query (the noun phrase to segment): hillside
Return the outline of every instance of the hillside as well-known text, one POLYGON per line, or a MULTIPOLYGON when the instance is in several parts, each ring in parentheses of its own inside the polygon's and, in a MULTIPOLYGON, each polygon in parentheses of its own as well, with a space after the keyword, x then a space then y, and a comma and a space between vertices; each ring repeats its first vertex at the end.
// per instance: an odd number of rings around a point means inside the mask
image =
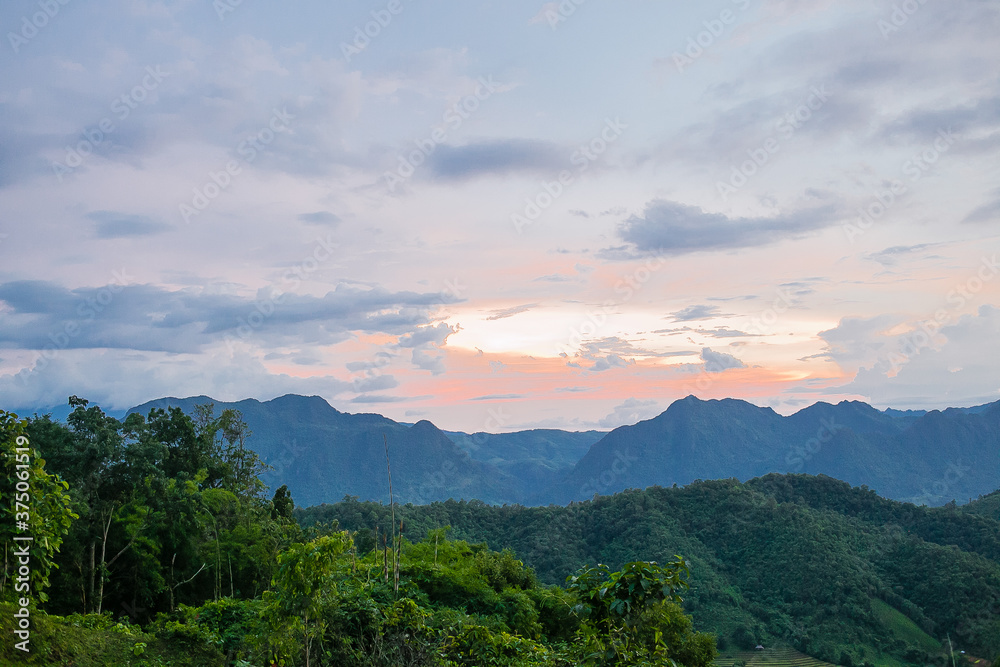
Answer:
POLYGON ((953 499, 966 500, 1000 487, 1000 402, 974 409, 952 409, 916 414, 887 414, 861 402, 817 403, 788 417, 735 399, 703 401, 691 396, 673 403, 663 414, 649 420, 616 429, 596 443, 570 474, 552 488, 531 498, 535 503, 563 503, 630 488, 689 483, 697 479, 737 478, 743 480, 773 472, 796 472, 823 474, 871 488, 886 497, 927 505, 941 505, 953 499))
MULTIPOLYGON (((396 508, 413 540, 438 527, 451 526, 455 537, 515 551, 547 583, 558 583, 582 565, 602 562, 614 567, 633 559, 664 561, 679 553, 692 562, 693 586, 685 603, 699 628, 721 635, 720 650, 751 649, 758 643, 789 646, 819 659, 844 665, 898 660, 928 664, 947 635, 971 655, 998 655, 1000 647, 1000 522, 943 508, 918 507, 881 498, 873 492, 822 476, 772 474, 743 484, 734 479, 697 483, 681 488, 651 487, 563 507, 491 507, 485 504, 449 501, 424 507, 396 508)), ((387 523, 388 507, 368 503, 347 502, 296 511, 301 524, 333 520, 362 536, 387 523)))
POLYGON ((1000 521, 1000 490, 983 496, 976 500, 971 501, 968 505, 963 506, 962 510, 970 514, 978 515, 994 519, 1000 521))
POLYGON ((570 471, 594 444, 607 433, 598 431, 573 432, 551 429, 537 429, 517 432, 496 434, 479 432, 474 434, 458 432, 445 432, 447 436, 475 460, 493 465, 523 482, 523 493, 530 494, 549 487, 570 471))
POLYGON ((367 500, 389 498, 386 474, 386 440, 391 459, 395 497, 403 502, 424 503, 451 498, 477 498, 493 503, 517 500, 518 481, 493 466, 474 460, 430 422, 422 421, 408 427, 376 414, 346 414, 335 409, 320 397, 284 396, 264 403, 251 399, 233 403, 214 402, 211 398, 162 399, 141 405, 129 411, 145 414, 152 408, 178 407, 192 415, 196 404, 214 403, 216 412, 229 408, 239 410, 252 431, 248 443, 272 469, 261 476, 272 489, 286 483, 297 503, 314 504, 351 495, 367 500))

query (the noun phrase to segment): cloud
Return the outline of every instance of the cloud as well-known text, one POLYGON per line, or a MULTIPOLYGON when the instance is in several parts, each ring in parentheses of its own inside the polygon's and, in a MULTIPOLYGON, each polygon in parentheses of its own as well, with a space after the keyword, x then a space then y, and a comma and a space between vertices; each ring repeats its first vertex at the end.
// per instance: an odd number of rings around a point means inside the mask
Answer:
POLYGON ((448 338, 459 330, 445 323, 439 323, 432 326, 421 326, 414 331, 400 338, 399 342, 399 346, 405 348, 415 348, 430 345, 439 346, 444 344, 448 338))
POLYGON ((534 278, 532 282, 551 282, 555 283, 574 282, 578 280, 577 278, 564 274, 554 273, 534 278))
POLYGON ((455 301, 438 293, 390 292, 378 287, 364 289, 342 284, 322 297, 285 293, 276 298, 269 290, 261 290, 254 298, 214 293, 201 289, 172 290, 149 285, 113 284, 98 288, 68 289, 46 281, 17 281, 0 284, 0 299, 8 308, 0 317, 0 347, 34 350, 53 348, 112 348, 151 351, 194 352, 220 341, 278 344, 299 343, 330 344, 345 340, 357 331, 397 335, 409 346, 444 340, 451 330, 445 324, 428 327, 433 313, 442 303, 455 301))
POLYGON ((910 110, 883 126, 880 131, 881 138, 889 144, 932 144, 945 130, 949 134, 961 135, 961 142, 968 151, 969 142, 991 144, 988 136, 990 132, 1000 129, 1000 96, 980 98, 974 101, 965 101, 957 105, 939 108, 922 107, 910 110), (986 135, 987 139, 974 137, 986 135))
POLYGON ((991 222, 1000 219, 1000 188, 993 191, 993 198, 988 202, 976 208, 963 219, 963 223, 972 223, 991 222))
POLYGON ((836 363, 842 368, 852 372, 860 367, 873 365, 880 356, 886 354, 891 338, 888 332, 902 323, 903 318, 897 315, 885 314, 868 318, 858 317, 843 317, 835 328, 819 332, 819 336, 826 344, 825 357, 836 363))
POLYGON ((558 150, 555 144, 536 140, 511 139, 478 142, 461 146, 440 145, 427 160, 434 175, 445 180, 455 180, 493 174, 506 174, 523 171, 533 171, 557 169, 566 165, 568 160, 563 151, 558 150))
POLYGON ((396 388, 400 384, 393 376, 384 374, 375 376, 358 379, 352 382, 351 387, 352 391, 359 393, 365 393, 396 388))
POLYGON ((719 307, 707 305, 692 305, 671 314, 670 316, 675 321, 693 321, 707 319, 721 315, 719 307))
POLYGON ((1000 400, 1000 356, 989 353, 1000 339, 1000 309, 986 304, 975 313, 962 316, 953 323, 942 327, 934 342, 928 345, 899 348, 896 338, 883 333, 873 335, 882 342, 869 344, 898 354, 894 363, 873 363, 859 369, 854 379, 845 385, 828 389, 833 393, 850 393, 862 396, 876 405, 904 408, 934 408, 942 405, 969 406, 1000 400))
POLYGON ((388 403, 403 402, 411 399, 406 397, 402 397, 382 395, 362 395, 353 398, 349 401, 352 403, 359 404, 367 404, 388 403))
POLYGON ((334 226, 340 222, 340 218, 332 213, 325 211, 319 211, 315 212, 299 214, 298 220, 312 224, 327 226, 334 226))
POLYGON ((903 259, 907 257, 929 248, 940 246, 942 244, 920 244, 908 246, 894 246, 875 253, 865 254, 865 258, 887 267, 896 265, 903 259))
POLYGON ((632 425, 638 422, 655 417, 662 412, 656 400, 642 400, 634 398, 629 398, 617 406, 610 413, 598 421, 598 425, 603 428, 616 428, 623 425, 632 425))
POLYGON ((600 372, 608 370, 612 368, 623 368, 629 365, 633 365, 637 362, 633 359, 626 360, 615 354, 610 354, 603 357, 596 358, 595 363, 588 370, 595 372, 600 372))
POLYGON ((521 305, 500 310, 493 311, 491 315, 486 318, 489 321, 493 321, 508 318, 524 312, 526 312, 538 306, 538 304, 531 304, 521 305))
POLYGON ((709 348, 703 348, 701 354, 701 359, 704 361, 705 371, 709 373, 719 373, 731 369, 739 369, 746 368, 746 364, 732 355, 713 351, 709 348))
POLYGON ((417 347, 413 349, 411 357, 413 363, 417 368, 431 372, 432 375, 440 375, 446 371, 443 354, 435 354, 421 348, 417 347))
POLYGON ((656 200, 649 203, 642 215, 633 215, 620 226, 618 232, 620 238, 641 253, 654 253, 674 255, 708 251, 729 250, 762 246, 793 238, 799 238, 837 223, 836 210, 831 206, 804 210, 771 218, 730 218, 721 214, 704 212, 701 208, 663 200, 656 200))
POLYGON ((120 213, 112 211, 101 210, 86 214, 87 218, 96 222, 95 229, 96 237, 102 239, 112 239, 150 236, 164 232, 172 228, 171 226, 146 216, 120 213))
POLYGON ((758 336, 762 334, 754 334, 721 326, 713 329, 696 329, 686 328, 687 330, 704 336, 716 338, 751 337, 758 336))
POLYGON ((235 401, 251 397, 264 400, 291 393, 329 397, 354 393, 353 384, 331 376, 296 377, 270 371, 255 357, 239 352, 231 355, 222 347, 198 355, 109 349, 100 351, 65 349, 50 358, 40 357, 34 365, 17 373, 0 376, 0 404, 17 408, 39 408, 64 405, 68 396, 75 394, 89 399, 108 409, 126 409, 150 400, 167 396, 187 396, 208 395, 218 400, 235 401))
POLYGON ((522 394, 515 394, 493 394, 475 397, 468 399, 474 401, 485 401, 502 400, 521 399, 527 397, 522 394))

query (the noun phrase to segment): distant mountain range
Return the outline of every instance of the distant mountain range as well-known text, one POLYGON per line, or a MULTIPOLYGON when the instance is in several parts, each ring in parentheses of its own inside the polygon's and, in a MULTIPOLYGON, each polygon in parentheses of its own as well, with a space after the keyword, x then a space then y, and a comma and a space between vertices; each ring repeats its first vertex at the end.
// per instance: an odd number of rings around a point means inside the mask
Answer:
POLYGON ((960 503, 1000 488, 1000 402, 969 408, 953 408, 942 411, 880 411, 862 402, 818 403, 787 417, 743 401, 732 399, 703 401, 691 396, 677 401, 655 418, 608 432, 588 431, 533 430, 500 434, 445 432, 426 420, 408 426, 376 414, 349 414, 338 411, 321 398, 289 395, 264 402, 250 399, 231 404, 204 397, 158 399, 128 410, 145 414, 152 408, 178 407, 191 415, 195 405, 214 402, 217 412, 229 407, 240 410, 253 433, 248 443, 273 469, 263 476, 272 488, 286 483, 298 505, 307 506, 354 496, 362 500, 388 501, 384 437, 388 443, 395 501, 422 504, 450 498, 476 499, 493 504, 557 505, 627 489, 688 484, 697 479, 737 478, 743 481, 774 472, 821 473, 859 486, 864 484, 886 498, 938 506, 954 499, 960 503))

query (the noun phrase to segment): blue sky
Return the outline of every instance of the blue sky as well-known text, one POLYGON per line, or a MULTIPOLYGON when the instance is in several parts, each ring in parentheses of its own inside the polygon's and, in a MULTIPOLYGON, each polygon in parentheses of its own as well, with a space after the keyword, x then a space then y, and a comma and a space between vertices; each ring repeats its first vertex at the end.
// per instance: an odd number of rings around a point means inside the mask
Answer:
POLYGON ((740 397, 787 413, 818 400, 864 399, 880 407, 932 408, 1000 399, 998 224, 1000 216, 1000 81, 996 72, 1000 5, 984 2, 729 0, 713 2, 468 2, 407 0, 368 2, 145 1, 13 0, 0 8, 0 254, 0 403, 17 409, 61 405, 73 393, 119 409, 165 395, 264 399, 290 392, 321 395, 338 408, 474 431, 531 427, 609 428, 656 414, 686 394, 740 397))

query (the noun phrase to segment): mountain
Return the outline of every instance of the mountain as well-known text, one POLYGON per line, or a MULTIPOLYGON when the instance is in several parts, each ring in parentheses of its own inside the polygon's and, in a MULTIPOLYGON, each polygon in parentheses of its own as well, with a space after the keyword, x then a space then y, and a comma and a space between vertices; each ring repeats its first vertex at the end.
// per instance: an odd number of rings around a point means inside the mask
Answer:
POLYGON ((473 459, 433 424, 423 420, 409 427, 376 414, 349 414, 338 411, 321 398, 287 395, 265 402, 250 399, 232 403, 219 402, 205 396, 181 399, 171 398, 158 399, 133 408, 129 412, 148 413, 150 409, 176 407, 191 415, 198 404, 214 403, 216 414, 227 408, 239 410, 252 432, 248 444, 274 469, 261 476, 270 487, 287 484, 296 503, 306 505, 337 500, 347 495, 388 502, 389 493, 386 463, 386 441, 389 449, 394 497, 397 502, 422 504, 449 498, 475 498, 491 503, 516 501, 517 480, 493 466, 473 459))
POLYGON ((522 482, 524 493, 536 493, 541 489, 546 489, 569 471, 605 433, 598 431, 572 432, 550 429, 537 429, 517 432, 496 434, 480 432, 473 434, 458 432, 446 432, 447 436, 475 460, 491 464, 522 482))
POLYGON ((858 485, 865 485, 890 498, 931 505, 942 505, 950 500, 972 498, 1000 487, 1000 402, 969 409, 951 409, 921 413, 881 412, 864 403, 845 401, 836 405, 820 402, 787 417, 736 399, 703 401, 691 396, 673 403, 663 414, 649 420, 616 429, 597 442, 568 475, 543 493, 530 498, 534 503, 564 503, 627 489, 687 484, 698 479, 736 478, 744 480, 774 472, 820 473, 858 485))
MULTIPOLYGON (((448 501, 427 506, 396 508, 396 518, 404 521, 406 538, 423 541, 430 530, 450 525, 453 537, 512 551, 548 583, 562 583, 582 566, 603 563, 614 569, 631 560, 667 562, 678 553, 691 562, 691 588, 683 597, 698 629, 718 634, 722 650, 788 644, 816 658, 840 665, 942 665, 949 639, 958 651, 992 660, 1000 654, 1000 521, 952 507, 931 508, 893 501, 826 476, 771 474, 742 483, 734 479, 697 482, 678 488, 649 487, 564 506, 530 507, 492 507, 481 503, 448 501)), ((353 501, 296 510, 296 517, 303 526, 332 521, 370 541, 373 530, 388 530, 389 507, 353 501)))
POLYGON ((217 410, 238 408, 254 433, 248 442, 274 469, 263 476, 271 487, 287 484, 298 504, 335 502, 347 495, 387 502, 384 434, 389 442, 395 500, 417 504, 450 498, 476 499, 495 504, 563 504, 628 489, 688 484, 699 479, 735 478, 745 480, 776 472, 823 474, 872 489, 886 497, 918 504, 943 505, 951 500, 966 501, 1000 488, 1000 403, 938 411, 880 411, 863 402, 817 403, 788 416, 735 399, 702 401, 692 396, 674 402, 660 416, 606 433, 591 431, 576 433, 543 429, 501 434, 445 432, 425 420, 408 426, 375 414, 350 414, 337 411, 322 398, 289 395, 269 401, 216 402, 208 397, 159 399, 129 410, 145 414, 153 407, 177 406, 190 414, 198 403, 214 402, 217 410))

